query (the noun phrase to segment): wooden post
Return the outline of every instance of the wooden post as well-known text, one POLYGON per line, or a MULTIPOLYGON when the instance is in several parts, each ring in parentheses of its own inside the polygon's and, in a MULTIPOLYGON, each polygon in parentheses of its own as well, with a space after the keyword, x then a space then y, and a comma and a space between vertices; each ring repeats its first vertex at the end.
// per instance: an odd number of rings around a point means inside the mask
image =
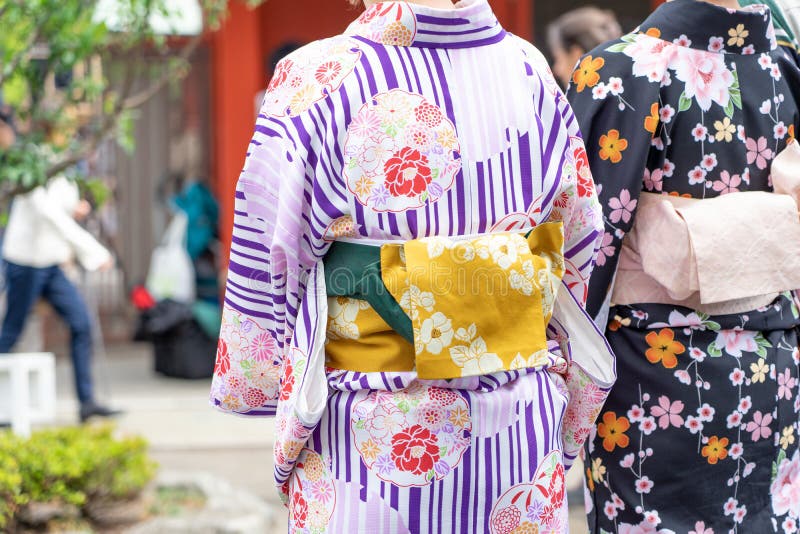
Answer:
POLYGON ((220 234, 223 241, 224 266, 227 262, 232 227, 235 186, 243 164, 248 144, 253 132, 255 120, 254 101, 256 94, 267 84, 263 66, 259 16, 257 12, 248 8, 242 1, 231 2, 229 14, 220 30, 212 35, 212 141, 213 151, 212 166, 214 173, 215 192, 220 203, 220 234))

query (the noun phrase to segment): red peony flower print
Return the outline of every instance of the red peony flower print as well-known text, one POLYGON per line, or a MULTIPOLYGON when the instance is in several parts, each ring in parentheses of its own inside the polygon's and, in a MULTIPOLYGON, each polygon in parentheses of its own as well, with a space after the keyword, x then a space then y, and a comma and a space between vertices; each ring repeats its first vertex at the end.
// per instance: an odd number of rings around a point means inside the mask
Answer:
POLYGON ((290 512, 291 518, 294 523, 295 528, 300 529, 304 528, 306 523, 308 511, 308 506, 306 501, 302 494, 298 491, 295 491, 292 496, 291 508, 290 512))
POLYGON ((494 518, 492 520, 492 526, 497 534, 510 534, 519 526, 522 513, 516 506, 511 505, 498 511, 494 518))
POLYGON ((414 109, 416 119, 431 128, 435 128, 441 124, 443 120, 443 114, 439 108, 427 102, 424 102, 414 109))
POLYGON ((401 196, 415 197, 426 190, 432 179, 428 159, 417 150, 409 147, 404 147, 393 155, 384 165, 385 179, 385 184, 391 195, 396 197, 401 196))
POLYGON ((315 75, 316 80, 321 84, 324 85, 331 83, 342 71, 342 65, 337 61, 330 61, 325 63, 324 63, 317 68, 315 75))
POLYGON ((578 195, 582 198, 594 196, 595 188, 589 165, 588 157, 585 148, 579 147, 574 150, 573 154, 576 164, 576 169, 578 180, 578 195))
POLYGON ((279 400, 283 401, 288 400, 291 395, 293 388, 295 382, 293 374, 293 368, 291 364, 287 361, 284 367, 284 374, 281 380, 281 384, 279 400))
POLYGON ((562 463, 558 463, 552 475, 549 485, 548 492, 550 496, 550 502, 555 507, 559 507, 563 504, 565 496, 565 471, 562 463))
POLYGON ((414 425, 401 431, 392 437, 392 444, 391 457, 398 469, 416 474, 421 474, 429 472, 439 460, 439 447, 433 434, 428 430, 419 425, 414 425))
POLYGON ((214 371, 216 375, 221 376, 227 374, 230 369, 230 356, 226 342, 220 338, 218 342, 217 356, 214 371))
POLYGON ((278 64, 268 87, 267 91, 273 91, 285 83, 293 66, 293 62, 290 60, 283 60, 278 64))
POLYGON ((258 408, 263 406, 268 400, 265 394, 260 390, 256 388, 249 388, 244 394, 243 399, 247 405, 253 408, 258 408))
POLYGON ((374 7, 366 10, 359 16, 357 22, 361 24, 368 24, 378 15, 379 11, 378 7, 374 7))

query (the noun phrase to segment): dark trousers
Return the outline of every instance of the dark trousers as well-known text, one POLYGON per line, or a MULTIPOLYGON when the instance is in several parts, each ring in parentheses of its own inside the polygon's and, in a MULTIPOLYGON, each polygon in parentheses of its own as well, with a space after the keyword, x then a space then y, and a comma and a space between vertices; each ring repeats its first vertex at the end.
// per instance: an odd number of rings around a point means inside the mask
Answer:
POLYGON ((90 319, 87 308, 78 290, 66 277, 59 266, 40 268, 24 266, 6 262, 7 310, 0 334, 0 354, 10 352, 23 330, 29 312, 38 299, 42 298, 48 301, 69 327, 71 335, 71 352, 77 396, 81 403, 93 402, 93 384, 91 372, 92 335, 90 319))

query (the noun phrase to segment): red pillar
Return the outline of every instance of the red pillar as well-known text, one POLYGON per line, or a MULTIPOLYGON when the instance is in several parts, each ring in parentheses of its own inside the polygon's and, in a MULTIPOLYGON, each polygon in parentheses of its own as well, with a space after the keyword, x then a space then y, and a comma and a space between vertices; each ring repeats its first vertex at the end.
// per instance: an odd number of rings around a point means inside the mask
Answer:
POLYGON ((253 132, 255 119, 254 98, 265 83, 258 12, 248 8, 239 0, 230 3, 229 14, 219 31, 214 33, 212 39, 212 139, 213 153, 212 164, 215 181, 215 191, 220 204, 220 233, 223 241, 224 257, 227 262, 232 227, 234 195, 237 178, 242 168, 248 144, 253 132))

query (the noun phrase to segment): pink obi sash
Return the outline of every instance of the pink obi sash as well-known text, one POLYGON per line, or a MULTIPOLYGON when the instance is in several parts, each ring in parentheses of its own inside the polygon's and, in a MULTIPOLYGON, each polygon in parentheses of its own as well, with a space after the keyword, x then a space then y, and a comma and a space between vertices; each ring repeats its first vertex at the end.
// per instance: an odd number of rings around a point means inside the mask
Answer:
POLYGON ((797 202, 800 197, 800 147, 793 143, 775 159, 772 169, 775 192, 738 192, 707 199, 693 199, 647 193, 641 194, 634 227, 623 242, 616 280, 611 300, 615 304, 657 303, 680 305, 712 315, 740 313, 768 305, 782 291, 800 289, 800 221, 797 202))

